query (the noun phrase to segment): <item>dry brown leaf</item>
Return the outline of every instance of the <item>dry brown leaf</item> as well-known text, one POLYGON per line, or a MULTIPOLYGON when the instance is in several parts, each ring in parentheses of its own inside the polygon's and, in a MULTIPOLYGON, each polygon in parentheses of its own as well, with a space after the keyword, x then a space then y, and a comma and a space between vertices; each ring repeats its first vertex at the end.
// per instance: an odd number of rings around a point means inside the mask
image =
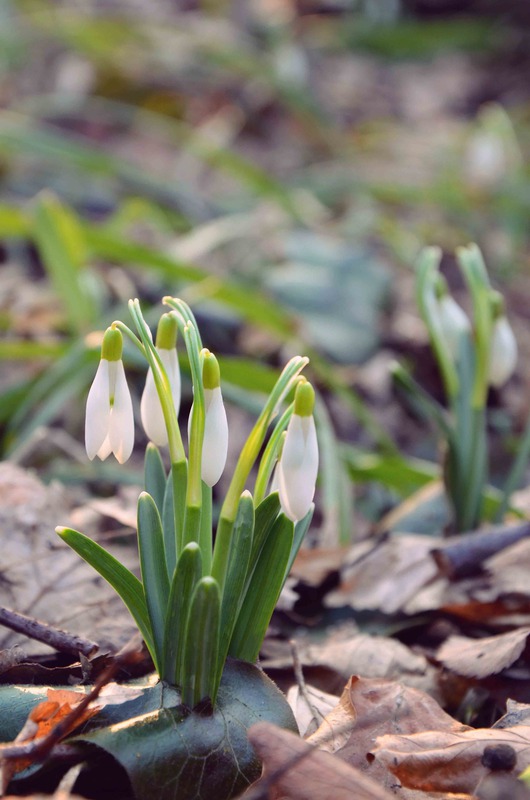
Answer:
POLYGON ((348 551, 346 548, 334 547, 336 548, 302 548, 297 555, 290 574, 296 578, 311 586, 316 587, 320 586, 329 575, 333 572, 337 572, 343 563, 348 551))
POLYGON ((412 795, 407 791, 397 789, 395 779, 384 764, 366 760, 378 736, 391 733, 412 733, 434 728, 447 731, 461 731, 467 729, 447 714, 430 695, 416 689, 391 681, 352 676, 345 688, 335 717, 327 718, 310 740, 326 748, 325 739, 331 735, 330 745, 338 756, 352 766, 359 769, 380 784, 396 792, 399 797, 412 800, 412 795), (348 736, 342 736, 340 721, 347 724, 350 720, 348 736))
POLYGON ((301 692, 299 686, 295 685, 290 688, 287 693, 287 700, 292 710, 296 720, 300 734, 304 736, 314 732, 331 711, 337 706, 339 699, 336 695, 332 695, 310 685, 306 684, 304 692, 301 692))
MULTIPOLYGON (((50 688, 47 692, 47 699, 39 703, 31 710, 25 723, 14 741, 19 744, 26 744, 45 737, 60 724, 85 697, 85 693, 63 689, 54 689, 50 688)), ((30 757, 19 758, 0 761, 0 768, 2 789, 3 793, 13 776, 24 770, 34 762, 30 757)), ((91 705, 83 710, 79 717, 64 730, 62 738, 68 735, 86 721, 99 712, 101 706, 91 705)))
POLYGON ((285 769, 271 787, 267 796, 271 800, 353 800, 392 800, 393 795, 355 769, 329 754, 312 747, 292 733, 281 729, 269 723, 258 723, 249 729, 249 738, 264 766, 264 773, 262 779, 247 791, 246 796, 252 797, 256 789, 261 788, 270 775, 280 769, 285 769))
POLYGON ((416 653, 402 643, 388 637, 360 634, 350 626, 343 626, 332 632, 323 643, 305 645, 303 640, 297 642, 302 665, 324 666, 334 670, 347 681, 352 674, 374 678, 394 679, 427 692, 435 697, 439 697, 438 678, 439 670, 432 666, 423 655, 416 653))
POLYGON ((363 542, 353 547, 348 556, 341 574, 341 582, 339 588, 326 596, 325 604, 329 607, 338 607, 348 605, 360 610, 378 609, 385 613, 392 614, 405 609, 408 603, 417 593, 423 587, 437 576, 438 568, 430 555, 430 550, 438 544, 442 544, 443 540, 429 536, 400 534, 391 536, 367 549, 367 543, 363 542))
POLYGON ((518 774, 530 765, 530 726, 522 725, 509 729, 470 729, 459 732, 434 730, 408 735, 386 735, 378 738, 371 757, 385 766, 406 786, 424 791, 453 792, 473 792, 479 781, 490 772, 480 763, 485 747, 506 744, 512 746, 518 758, 513 772, 518 774))
POLYGON ((526 646, 530 628, 526 627, 505 633, 479 639, 472 639, 461 636, 450 636, 437 651, 436 658, 447 668, 461 675, 469 677, 484 678, 498 673, 510 666, 520 657, 526 646))
MULTIPOLYGON (((45 485, 32 473, 8 462, 1 462, 0 467, 0 528, 5 534, 2 540, 2 571, 9 579, 0 582, 0 605, 7 607, 97 642, 103 647, 115 648, 126 643, 135 632, 136 627, 123 603, 108 584, 56 535, 54 526, 70 523, 70 514, 65 490, 57 484, 45 485)), ((0 627, 0 649, 7 649, 21 643, 33 653, 50 652, 48 647, 0 627)), ((112 545, 112 552, 120 561, 133 570, 138 566, 137 552, 133 546, 112 545)))
POLYGON ((349 687, 350 681, 341 696, 337 705, 331 710, 322 722, 318 730, 306 739, 311 744, 331 753, 334 753, 342 749, 348 742, 357 718, 356 712, 351 702, 349 687))

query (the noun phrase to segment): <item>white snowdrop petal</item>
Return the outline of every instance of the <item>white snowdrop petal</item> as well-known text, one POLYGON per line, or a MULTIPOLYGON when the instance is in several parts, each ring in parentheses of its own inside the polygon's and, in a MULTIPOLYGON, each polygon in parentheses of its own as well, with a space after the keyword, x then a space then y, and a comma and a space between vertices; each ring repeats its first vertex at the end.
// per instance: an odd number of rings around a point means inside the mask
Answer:
POLYGON ((218 482, 224 469, 226 463, 228 447, 228 424, 220 387, 204 390, 206 415, 205 416, 205 426, 201 467, 201 478, 207 485, 212 486, 218 482))
POLYGON ((109 456, 112 451, 109 434, 107 434, 103 442, 96 455, 103 461, 109 456))
POLYGON ((109 435, 112 451, 121 465, 130 457, 134 443, 134 419, 132 402, 125 375, 123 364, 122 360, 110 363, 115 371, 115 387, 114 402, 111 412, 110 418, 109 435))
POLYGON ((287 516, 295 522, 303 518, 309 511, 313 500, 318 469, 318 446, 314 421, 313 417, 301 417, 294 414, 289 423, 288 429, 278 470, 278 484, 281 506, 287 516))
POLYGON ((168 440, 167 431, 161 406, 153 375, 150 367, 147 373, 145 386, 142 395, 140 408, 142 424, 146 434, 151 441, 158 446, 163 446, 167 444, 168 440))
POLYGON ((109 362, 105 359, 101 359, 93 382, 87 398, 85 422, 85 445, 88 457, 91 461, 98 454, 108 434, 110 418, 109 362))
POLYGON ((517 343, 512 329, 505 316, 501 316, 495 321, 492 334, 488 379, 491 385, 498 388, 504 384, 511 376, 515 370, 517 359, 517 343))
POLYGON ((160 348, 158 351, 162 362, 166 370, 169 381, 176 414, 178 416, 180 408, 181 396, 181 380, 179 363, 176 348, 169 349, 160 348))
POLYGON ((459 351, 459 341, 461 336, 466 333, 470 332, 471 326, 468 318, 465 312, 450 295, 446 295, 438 301, 439 319, 445 340, 450 351, 454 359, 458 358, 459 351))

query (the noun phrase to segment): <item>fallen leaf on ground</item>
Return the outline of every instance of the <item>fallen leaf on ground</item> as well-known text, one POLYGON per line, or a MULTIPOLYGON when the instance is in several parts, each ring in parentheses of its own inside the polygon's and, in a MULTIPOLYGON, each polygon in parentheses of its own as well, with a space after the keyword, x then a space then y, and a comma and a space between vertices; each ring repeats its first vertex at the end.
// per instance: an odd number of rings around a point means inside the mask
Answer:
MULTIPOLYGON (((386 764, 367 760, 368 754, 373 750, 376 739, 385 734, 396 734, 413 733, 435 728, 441 731, 460 731, 468 729, 447 714, 431 696, 421 691, 392 681, 351 676, 340 700, 340 709, 330 715, 310 739, 311 743, 318 743, 320 747, 329 748, 350 765, 366 773, 381 785, 396 791, 396 780, 389 772, 386 764), (350 723, 348 734, 344 736, 339 722, 347 723, 349 717, 350 723), (326 735, 330 743, 326 745, 326 735)), ((408 797, 407 792, 398 792, 399 797, 408 797)))
POLYGON ((386 637, 358 633, 349 626, 344 626, 331 633, 322 644, 305 644, 303 640, 298 642, 299 656, 303 666, 310 665, 324 666, 334 670, 346 680, 352 675, 364 676, 373 678, 396 679, 404 684, 416 687, 436 697, 440 696, 438 685, 439 670, 432 666, 422 654, 416 653, 399 641, 386 637))
POLYGON ((341 582, 338 588, 327 595, 325 605, 329 607, 349 606, 361 610, 369 610, 376 609, 388 614, 393 614, 404 609, 409 601, 438 574, 438 568, 430 554, 431 549, 444 541, 431 536, 399 534, 389 536, 368 549, 366 542, 362 542, 352 548, 341 573, 341 582))
POLYGON ((265 795, 257 793, 266 785, 266 780, 279 770, 282 772, 275 778, 268 791, 267 797, 271 800, 349 800, 391 800, 393 795, 355 769, 329 754, 312 747, 295 735, 268 723, 260 723, 251 727, 249 731, 249 738, 264 766, 263 777, 245 793, 244 797, 252 798, 265 795))
MULTIPOLYGON (((85 693, 63 689, 49 689, 47 693, 47 699, 37 704, 31 711, 22 729, 15 739, 16 744, 28 744, 49 735, 72 711, 85 697, 85 693)), ((10 759, 0 759, 1 790, 3 794, 12 777, 25 769, 34 762, 30 756, 10 759)), ((101 710, 99 705, 91 705, 84 709, 74 722, 66 727, 62 734, 61 740, 101 710)))
MULTIPOLYGON (((0 605, 15 609, 19 612, 97 642, 101 647, 113 650, 126 643, 136 631, 136 627, 122 601, 107 583, 66 545, 60 541, 55 532, 55 525, 70 523, 70 514, 65 490, 56 483, 47 486, 29 471, 8 462, 1 462, 0 467, 0 530, 10 533, 2 538, 2 571, 9 579, 0 582, 0 605)), ((0 650, 21 644, 33 653, 50 653, 50 648, 0 626, 0 650)), ((138 557, 134 547, 114 543, 109 548, 120 561, 133 570, 138 569, 138 557)))
POLYGON ((525 649, 530 632, 530 628, 526 627, 505 633, 479 639, 472 639, 462 636, 451 636, 442 645, 436 653, 436 658, 447 668, 463 676, 481 678, 496 674, 513 664, 521 655, 525 649))
POLYGON ((338 697, 320 690, 310 685, 306 685, 304 694, 301 692, 299 686, 295 685, 290 688, 287 693, 287 700, 293 712, 301 736, 306 736, 314 732, 331 711, 336 707, 339 701, 338 697))
POLYGON ((397 777, 403 785, 424 791, 453 792, 473 792, 478 783, 489 771, 481 762, 485 748, 502 744, 511 746, 516 754, 515 774, 522 772, 530 763, 530 726, 521 725, 508 729, 469 729, 461 732, 433 730, 409 735, 385 735, 378 738, 369 758, 380 762, 397 777))

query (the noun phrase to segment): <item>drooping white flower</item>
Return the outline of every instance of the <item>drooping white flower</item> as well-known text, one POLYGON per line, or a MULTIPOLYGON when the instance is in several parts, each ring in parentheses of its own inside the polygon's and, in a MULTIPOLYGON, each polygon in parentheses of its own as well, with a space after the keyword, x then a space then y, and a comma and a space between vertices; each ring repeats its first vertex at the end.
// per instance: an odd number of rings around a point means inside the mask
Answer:
POLYGON ((102 357, 87 399, 85 425, 85 444, 88 457, 92 461, 96 455, 103 460, 112 452, 120 463, 124 463, 130 457, 134 443, 134 422, 132 401, 129 391, 121 358, 122 348, 122 336, 119 330, 110 328, 106 331, 102 347, 102 357))
POLYGON ((489 384, 497 388, 503 385, 511 376, 515 370, 517 359, 517 343, 512 329, 505 315, 501 314, 494 322, 491 341, 488 380, 489 384))
MULTIPOLYGON (((168 443, 168 436, 162 408, 151 368, 149 368, 146 378, 146 383, 142 395, 140 408, 143 427, 149 439, 157 445, 162 447, 168 443)), ((181 394, 181 383, 179 363, 176 348, 167 349, 156 347, 167 374, 176 413, 179 413, 181 394)))
MULTIPOLYGON (((180 409, 181 391, 181 383, 180 370, 176 348, 177 326, 174 316, 168 313, 163 315, 160 320, 157 331, 156 348, 168 377, 171 394, 177 417, 180 409)), ((162 446, 168 444, 168 434, 160 400, 151 367, 149 367, 146 378, 146 382, 142 396, 140 408, 142 423, 147 436, 155 445, 162 446)))
POLYGON ((209 486, 215 485, 219 480, 226 464, 228 447, 228 423, 220 386, 210 389, 204 388, 205 408, 205 426, 201 467, 201 478, 209 486))
POLYGON ((456 302, 450 294, 444 294, 438 301, 438 307, 439 321, 441 326, 444 339, 453 358, 456 361, 459 355, 460 339, 465 334, 469 334, 471 330, 471 324, 465 312, 456 302))
POLYGON ((318 445, 314 420, 312 414, 314 403, 314 390, 308 382, 299 383, 296 391, 294 412, 289 422, 280 460, 277 466, 278 487, 281 506, 285 515, 295 522, 303 519, 310 510, 314 495, 319 463, 318 445))
MULTIPOLYGON (((220 371, 216 357, 209 351, 205 349, 201 352, 203 356, 203 387, 205 411, 205 423, 201 462, 201 478, 210 488, 219 481, 226 464, 228 448, 228 424, 220 384, 220 371)), ((194 407, 192 404, 188 425, 188 435, 190 434, 194 407)))

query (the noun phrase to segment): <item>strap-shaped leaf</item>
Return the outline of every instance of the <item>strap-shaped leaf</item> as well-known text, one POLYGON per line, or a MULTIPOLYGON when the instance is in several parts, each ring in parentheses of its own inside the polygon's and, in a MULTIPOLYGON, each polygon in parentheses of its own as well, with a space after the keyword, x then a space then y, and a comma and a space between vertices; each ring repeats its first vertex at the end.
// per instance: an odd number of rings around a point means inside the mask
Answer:
POLYGON ((245 589, 252 545, 254 526, 254 506, 251 494, 245 490, 241 497, 233 530, 228 563, 227 575, 222 597, 220 634, 219 663, 220 676, 222 672, 232 634, 245 594, 245 589))
POLYGON ((154 500, 160 514, 162 517, 164 499, 166 488, 166 473, 158 447, 151 442, 146 446, 144 466, 144 481, 145 491, 149 493, 154 500))
POLYGON ((169 596, 169 582, 165 558, 163 535, 159 512, 153 499, 149 494, 143 491, 138 500, 138 513, 137 517, 138 531, 138 543, 141 571, 148 613, 150 620, 156 654, 155 664, 159 675, 161 670, 164 639, 165 621, 169 596))
POLYGON ((263 546, 246 593, 243 605, 240 611, 229 648, 230 655, 251 662, 255 662, 273 612, 285 580, 287 567, 293 546, 294 528, 292 521, 281 514, 275 522, 263 546))
POLYGON ((154 656, 153 638, 142 584, 138 578, 98 544, 85 535, 71 528, 60 527, 55 530, 60 537, 108 582, 122 599, 136 623, 152 656, 154 656))
POLYGON ((164 669, 163 677, 170 683, 180 685, 182 684, 182 668, 184 636, 190 600, 196 584, 202 577, 202 563, 200 548, 197 543, 190 543, 183 549, 174 572, 168 603, 164 637, 164 655, 163 659, 164 669))
POLYGON ((182 695, 184 703, 193 708, 199 701, 209 697, 214 705, 219 683, 214 664, 218 663, 219 630, 220 618, 220 591, 216 580, 210 576, 205 576, 198 582, 191 601, 186 627, 184 646, 182 685, 182 695))

